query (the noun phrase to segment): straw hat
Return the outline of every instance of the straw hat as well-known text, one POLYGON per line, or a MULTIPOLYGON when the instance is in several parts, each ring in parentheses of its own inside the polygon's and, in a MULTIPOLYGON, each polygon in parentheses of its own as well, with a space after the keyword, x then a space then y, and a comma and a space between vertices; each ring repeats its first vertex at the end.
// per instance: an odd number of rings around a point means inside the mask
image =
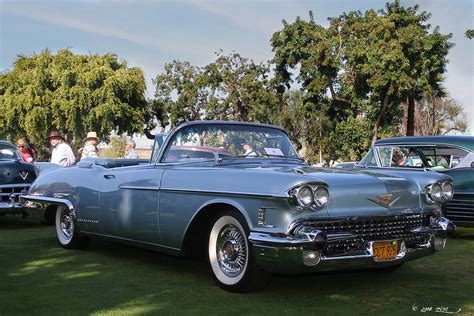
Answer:
POLYGON ((95 132, 88 132, 86 138, 83 140, 85 141, 89 139, 93 139, 98 140, 97 135, 97 133, 95 132))

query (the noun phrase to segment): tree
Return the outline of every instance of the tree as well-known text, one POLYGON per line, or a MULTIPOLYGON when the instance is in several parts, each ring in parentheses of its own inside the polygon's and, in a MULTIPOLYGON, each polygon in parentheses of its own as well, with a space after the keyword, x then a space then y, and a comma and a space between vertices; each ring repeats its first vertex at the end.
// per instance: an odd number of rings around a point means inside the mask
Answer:
POLYGON ((337 125, 335 130, 331 136, 331 141, 335 146, 335 157, 343 160, 344 161, 359 161, 368 150, 371 144, 370 138, 373 125, 368 119, 362 119, 350 118, 346 121, 340 122, 337 125))
POLYGON ((119 136, 113 136, 110 138, 109 147, 105 148, 100 151, 100 156, 104 158, 123 158, 125 155, 125 145, 127 140, 127 136, 126 135, 123 135, 119 136))
POLYGON ((257 64, 235 53, 227 56, 219 52, 215 61, 203 67, 196 67, 187 62, 177 61, 165 65, 165 72, 157 75, 154 81, 156 89, 155 98, 152 102, 152 112, 163 127, 169 124, 173 126, 185 121, 200 119, 241 120, 259 122, 271 122, 277 100, 267 79, 269 68, 261 64, 257 64))
POLYGON ((470 39, 474 38, 474 30, 472 29, 468 29, 467 31, 466 29, 465 36, 469 39, 470 39))
POLYGON ((149 111, 144 97, 145 83, 142 71, 137 68, 128 68, 126 62, 118 61, 116 54, 96 55, 77 55, 67 50, 61 50, 54 54, 47 50, 32 56, 19 56, 15 62, 12 70, 0 74, 0 138, 14 139, 25 135, 37 149, 44 153, 47 146, 46 141, 50 131, 54 129, 59 131, 74 147, 79 148, 87 131, 96 131, 101 140, 107 140, 111 131, 130 134, 141 131, 149 118, 149 111))
POLYGON ((205 89, 202 78, 202 71, 200 68, 193 66, 188 62, 177 61, 175 60, 171 63, 165 64, 164 73, 158 74, 156 78, 153 82, 156 88, 155 99, 153 100, 152 111, 155 117, 160 122, 161 126, 165 126, 169 124, 173 126, 185 121, 201 119, 207 99, 207 92, 205 89))
MULTIPOLYGON (((414 135, 444 135, 450 133, 465 133, 468 127, 467 120, 462 106, 453 99, 447 98, 432 98, 424 99, 415 103, 415 128, 414 135)), ((405 125, 400 125, 400 134, 404 134, 405 125)))
POLYGON ((408 100, 409 104, 434 90, 441 91, 440 84, 447 60, 446 55, 452 44, 447 41, 452 35, 442 35, 437 28, 429 34, 430 25, 425 22, 430 18, 426 12, 418 13, 418 6, 405 8, 397 1, 386 4, 386 10, 369 10, 363 14, 358 12, 345 13, 335 18, 330 18, 330 26, 326 28, 315 23, 310 11, 310 21, 305 21, 298 17, 295 22, 290 24, 283 20, 283 29, 274 33, 271 41, 275 55, 272 61, 275 66, 275 83, 280 93, 290 88, 293 81, 292 72, 296 72, 296 81, 305 92, 306 98, 305 102, 316 105, 312 110, 322 112, 318 105, 329 99, 330 109, 326 114, 335 122, 344 121, 350 118, 366 118, 374 121, 372 137, 373 142, 377 139, 379 131, 383 124, 392 124, 395 118, 390 114, 396 114, 402 100, 408 100))
POLYGON ((203 80, 211 94, 206 106, 206 118, 213 119, 262 122, 267 123, 271 122, 277 99, 270 87, 267 79, 269 70, 268 66, 261 64, 256 64, 252 61, 239 55, 238 53, 233 53, 229 55, 223 55, 222 52, 217 54, 216 61, 204 67, 203 80))

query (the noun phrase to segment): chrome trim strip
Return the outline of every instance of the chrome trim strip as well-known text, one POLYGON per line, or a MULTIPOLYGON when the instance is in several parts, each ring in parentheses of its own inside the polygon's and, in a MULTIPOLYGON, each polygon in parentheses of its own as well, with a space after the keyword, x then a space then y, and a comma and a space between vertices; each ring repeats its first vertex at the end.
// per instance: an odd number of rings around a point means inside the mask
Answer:
POLYGON ((69 200, 63 199, 53 198, 44 196, 24 195, 20 197, 20 201, 23 206, 29 208, 37 208, 37 206, 35 206, 35 202, 41 204, 62 204, 66 205, 71 211, 75 210, 73 205, 69 200), (32 202, 32 204, 28 203, 25 202, 32 202))
POLYGON ((20 184, 0 184, 0 189, 9 188, 21 188, 30 187, 32 183, 22 183, 20 184))
POLYGON ((223 191, 203 190, 191 189, 169 188, 161 188, 160 191, 167 192, 184 192, 189 193, 208 194, 212 194, 210 195, 217 194, 229 195, 248 196, 264 197, 269 198, 285 198, 286 200, 287 196, 285 195, 275 195, 259 193, 239 192, 223 191))
POLYGON ((103 237, 108 238, 115 239, 127 242, 134 243, 143 244, 151 246, 163 248, 175 251, 181 251, 181 249, 180 248, 176 248, 154 243, 142 241, 127 238, 111 235, 98 233, 94 232, 86 231, 81 231, 81 233, 103 237))
POLYGON ((132 186, 122 185, 124 186, 119 186, 119 189, 123 189, 138 190, 143 190, 156 191, 160 191, 160 188, 158 187, 146 187, 136 186, 132 186))

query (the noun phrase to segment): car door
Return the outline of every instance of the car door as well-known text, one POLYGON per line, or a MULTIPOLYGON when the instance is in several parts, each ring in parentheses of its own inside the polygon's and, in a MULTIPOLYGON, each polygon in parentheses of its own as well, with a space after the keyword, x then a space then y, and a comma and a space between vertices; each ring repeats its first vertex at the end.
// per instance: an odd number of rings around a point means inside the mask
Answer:
POLYGON ((436 154, 438 163, 436 168, 432 168, 436 171, 453 177, 454 195, 449 202, 444 204, 443 208, 446 216, 457 224, 464 226, 465 224, 474 225, 474 153, 460 148, 442 145, 436 147, 436 154))
POLYGON ((99 206, 101 231, 106 235, 137 241, 156 244, 160 244, 161 240, 159 232, 159 190, 161 178, 163 174, 163 169, 150 165, 149 166, 125 167, 107 169, 103 172, 99 206))

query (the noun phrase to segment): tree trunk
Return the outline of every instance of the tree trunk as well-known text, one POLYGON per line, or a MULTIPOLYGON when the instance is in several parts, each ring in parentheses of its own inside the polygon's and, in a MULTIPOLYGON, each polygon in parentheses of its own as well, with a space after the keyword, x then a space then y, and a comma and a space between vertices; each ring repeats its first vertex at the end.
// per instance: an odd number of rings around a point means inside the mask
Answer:
POLYGON ((406 126, 407 127, 406 132, 406 136, 414 136, 415 132, 414 122, 415 118, 415 101, 413 97, 414 96, 409 96, 408 99, 407 117, 406 126))
POLYGON ((372 144, 374 144, 378 137, 378 130, 381 124, 382 119, 387 110, 388 107, 389 97, 390 96, 386 95, 383 101, 383 105, 382 108, 379 113, 376 120, 373 133, 372 144))

